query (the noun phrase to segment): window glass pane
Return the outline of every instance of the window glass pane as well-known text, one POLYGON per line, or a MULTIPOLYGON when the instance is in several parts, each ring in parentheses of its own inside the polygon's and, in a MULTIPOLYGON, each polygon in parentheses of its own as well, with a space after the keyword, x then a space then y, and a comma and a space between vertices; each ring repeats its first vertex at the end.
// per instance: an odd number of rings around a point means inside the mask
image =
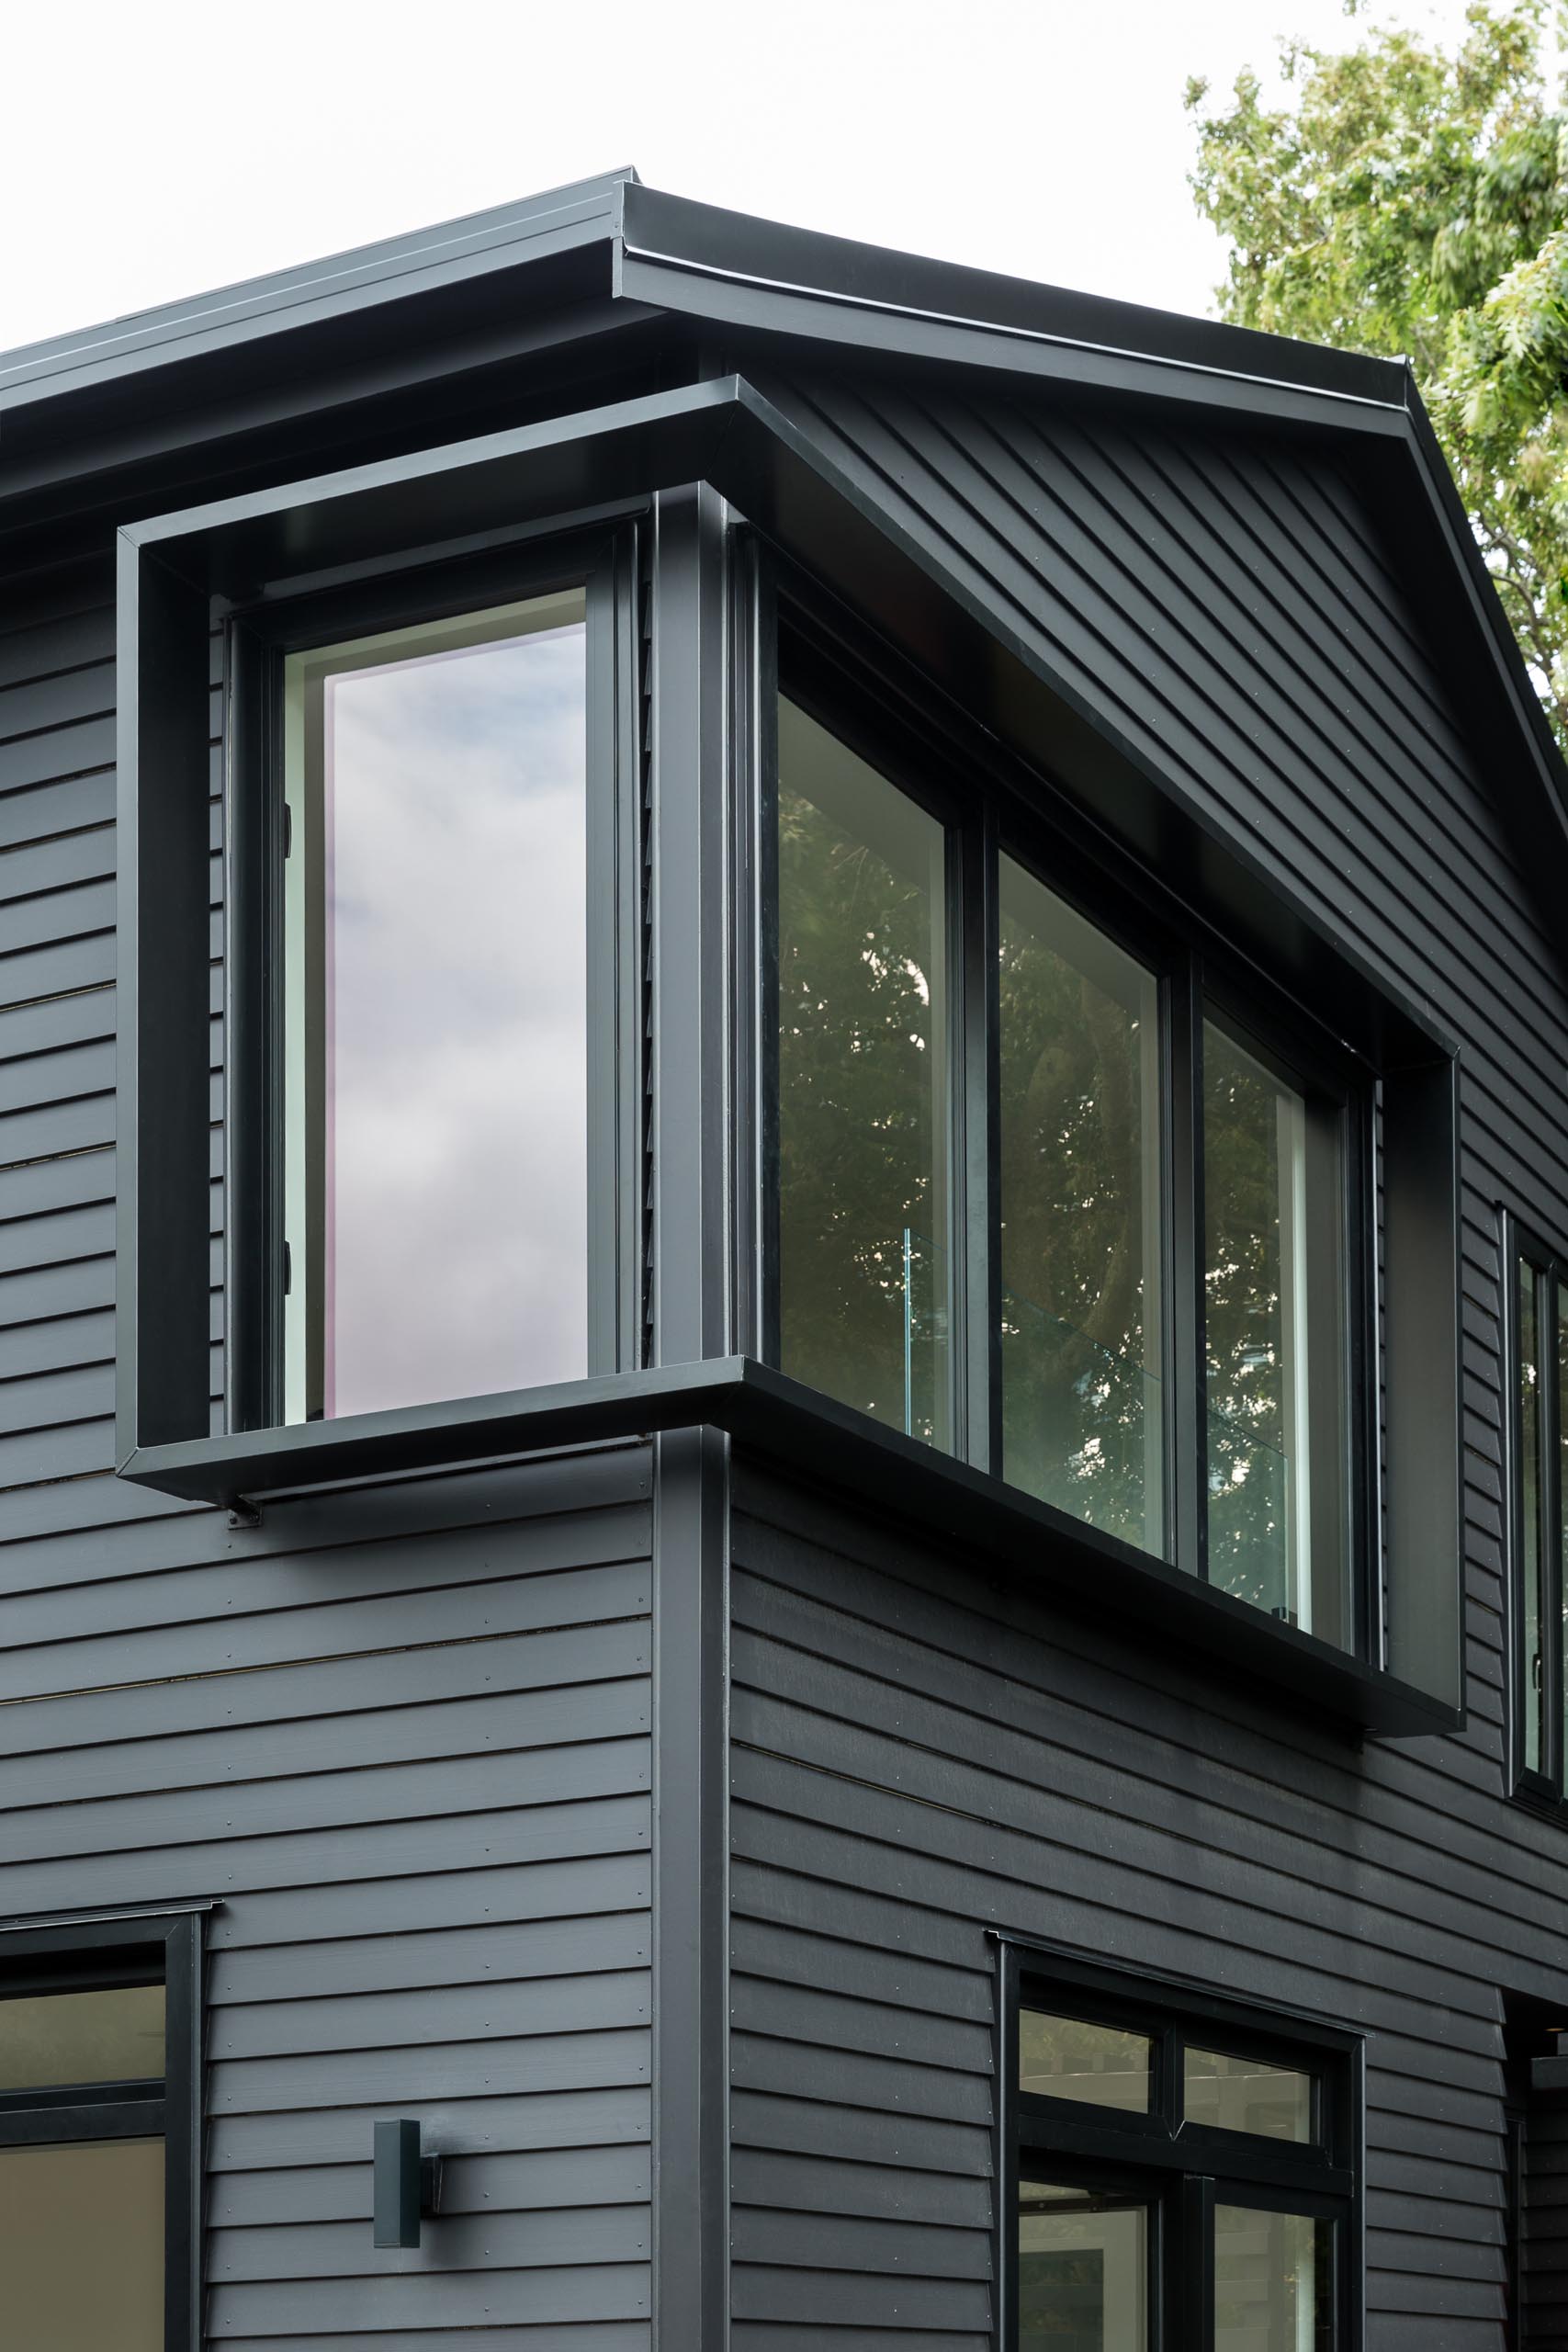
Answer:
POLYGON ((1029 2093, 1077 2100, 1127 2111, 1149 2111, 1152 2044, 1148 2037, 1134 2032, 1025 2008, 1020 2015, 1020 2087, 1029 2093))
POLYGON ((585 597, 578 591, 289 658, 285 730, 292 844, 286 869, 288 1300, 286 1419, 327 1418, 581 1376, 588 1370, 587 1102, 588 1098, 585 597))
POLYGON ((1157 980, 1010 859, 1000 859, 1000 1122, 1004 1474, 1010 1481, 1086 1521, 1156 1554, 1165 1551, 1161 1401, 1159 1034, 1157 980))
POLYGON ((1184 2109, 1187 2121, 1297 2143, 1309 2143, 1314 2139, 1313 2079, 1309 2074, 1189 2046, 1184 2058, 1184 2109))
POLYGON ((1519 1500, 1525 1658, 1525 1759, 1528 1769, 1544 1770, 1541 1733, 1542 1663, 1541 1653, 1540 1448, 1543 1397, 1539 1350, 1538 1272, 1523 1259, 1517 1268, 1518 1366, 1519 1500))
POLYGON ((1019 2186, 1019 2343, 1046 2352, 1146 2352, 1150 2222, 1146 2204, 1026 2180, 1019 2186))
POLYGON ((0 2093, 51 2086, 157 2079, 164 2074, 164 1988, 161 1985, 126 1986, 0 1998, 0 2093))
POLYGON ((1346 1527, 1348 1430, 1343 1372, 1345 1317, 1343 1114, 1290 1086, 1212 1020, 1204 1024, 1204 1149, 1209 1575, 1215 1586, 1342 1647, 1350 1644, 1346 1527))
POLYGON ((1217 2204, 1214 2212, 1214 2352, 1333 2352, 1332 2225, 1323 2220, 1217 2204))
POLYGON ((795 705, 781 699, 779 713, 778 857, 778 1109, 777 1170, 779 1360, 783 1371, 898 1429, 942 1445, 949 1441, 947 1183, 949 1071, 943 827, 795 705))
POLYGON ((162 2140, 105 2140, 51 2145, 0 2148, 0 2293, 5 2306, 0 2339, 23 2352, 164 2352, 164 2143, 162 2140))

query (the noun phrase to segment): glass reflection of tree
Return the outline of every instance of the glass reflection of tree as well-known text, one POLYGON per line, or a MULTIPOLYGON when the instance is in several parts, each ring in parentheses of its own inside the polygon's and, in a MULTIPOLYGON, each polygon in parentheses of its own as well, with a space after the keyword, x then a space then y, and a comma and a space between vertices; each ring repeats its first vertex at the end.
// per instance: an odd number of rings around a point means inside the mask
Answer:
POLYGON ((1280 1091, 1266 1072, 1211 1025, 1206 1031, 1204 1072, 1205 1305, 1208 1383, 1209 1573, 1212 1583, 1262 1608, 1283 1609, 1289 1604, 1288 1370, 1283 1283, 1280 1091))
MULTIPOLYGON (((936 1191, 934 1101, 942 1085, 940 1005, 933 1015, 933 924, 941 920, 931 875, 899 871, 802 794, 782 783, 778 800, 780 1363, 790 1374, 901 1429, 908 1423, 917 1436, 939 1437, 944 1287, 941 1238, 946 1210, 936 1191)), ((940 862, 940 828, 931 826, 934 862, 940 862)))
POLYGON ((1128 1003, 1082 973, 1029 924, 1004 921, 1000 952, 1004 1444, 1007 1476, 1075 1515, 1140 1545, 1157 1543, 1158 1387, 1148 1368, 1146 1260, 1151 1203, 1145 1194, 1145 1040, 1128 1003))

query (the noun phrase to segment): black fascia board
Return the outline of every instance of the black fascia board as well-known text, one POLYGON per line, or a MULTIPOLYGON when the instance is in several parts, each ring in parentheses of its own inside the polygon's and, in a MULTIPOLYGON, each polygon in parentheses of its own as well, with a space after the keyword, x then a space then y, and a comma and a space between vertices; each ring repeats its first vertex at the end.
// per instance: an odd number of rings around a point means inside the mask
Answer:
POLYGON ((946 1456, 747 1357, 729 1357, 589 1378, 524 1392, 143 1449, 122 1465, 122 1476, 192 1501, 221 1506, 284 1498, 297 1491, 690 1428, 716 1428, 770 1459, 841 1490, 850 1501, 971 1550, 976 1567, 1004 1566, 1048 1581, 1053 1598, 1090 1617, 1111 1616, 1273 1688, 1282 1687, 1347 1724, 1396 1737, 1453 1729, 1461 1719, 1454 1709, 970 1466, 946 1456))
POLYGON ((622 190, 615 292, 704 321, 848 345, 860 356, 931 357, 1022 373, 1098 392, 1135 386, 1143 394, 1361 430, 1394 430, 1405 400, 1404 362, 1356 354, 784 226, 679 198, 636 182, 622 190))
POLYGON ((734 419, 738 395, 735 379, 716 379, 298 481, 292 481, 121 526, 125 547, 155 559, 196 587, 232 606, 297 594, 303 578, 422 549, 422 560, 461 541, 470 548, 486 536, 502 540, 540 515, 583 512, 717 472, 720 447, 734 419))
POLYGON ((502 206, 0 354, 0 413, 264 339, 347 316, 609 239, 618 224, 620 192, 633 174, 626 169, 567 185, 502 206))

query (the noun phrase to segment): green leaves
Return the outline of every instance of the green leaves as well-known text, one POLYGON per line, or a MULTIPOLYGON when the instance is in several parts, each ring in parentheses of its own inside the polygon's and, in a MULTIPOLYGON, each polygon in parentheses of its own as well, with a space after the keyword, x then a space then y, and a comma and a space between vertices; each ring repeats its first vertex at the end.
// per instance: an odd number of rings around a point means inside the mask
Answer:
POLYGON ((1483 549, 1560 741, 1568 745, 1568 112, 1546 86, 1541 55, 1547 0, 1472 0, 1457 57, 1402 28, 1371 27, 1359 47, 1338 55, 1297 42, 1280 43, 1291 105, 1268 110, 1255 73, 1238 74, 1228 105, 1213 106, 1206 84, 1190 80, 1185 99, 1198 132, 1195 201, 1232 246, 1225 284, 1216 290, 1221 316, 1236 323, 1411 360, 1483 549))

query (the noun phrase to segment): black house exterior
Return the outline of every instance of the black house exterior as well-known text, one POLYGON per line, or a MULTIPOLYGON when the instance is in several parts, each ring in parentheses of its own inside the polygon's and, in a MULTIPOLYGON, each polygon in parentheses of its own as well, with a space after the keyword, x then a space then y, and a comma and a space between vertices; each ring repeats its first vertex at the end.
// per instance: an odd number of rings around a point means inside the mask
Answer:
POLYGON ((0 359, 0 2340, 17 2352, 340 2346, 360 2352, 1498 2352, 1568 2342, 1568 2053, 1563 1532, 1568 1506, 1568 784, 1405 369, 784 230, 669 198, 622 174, 0 359))

